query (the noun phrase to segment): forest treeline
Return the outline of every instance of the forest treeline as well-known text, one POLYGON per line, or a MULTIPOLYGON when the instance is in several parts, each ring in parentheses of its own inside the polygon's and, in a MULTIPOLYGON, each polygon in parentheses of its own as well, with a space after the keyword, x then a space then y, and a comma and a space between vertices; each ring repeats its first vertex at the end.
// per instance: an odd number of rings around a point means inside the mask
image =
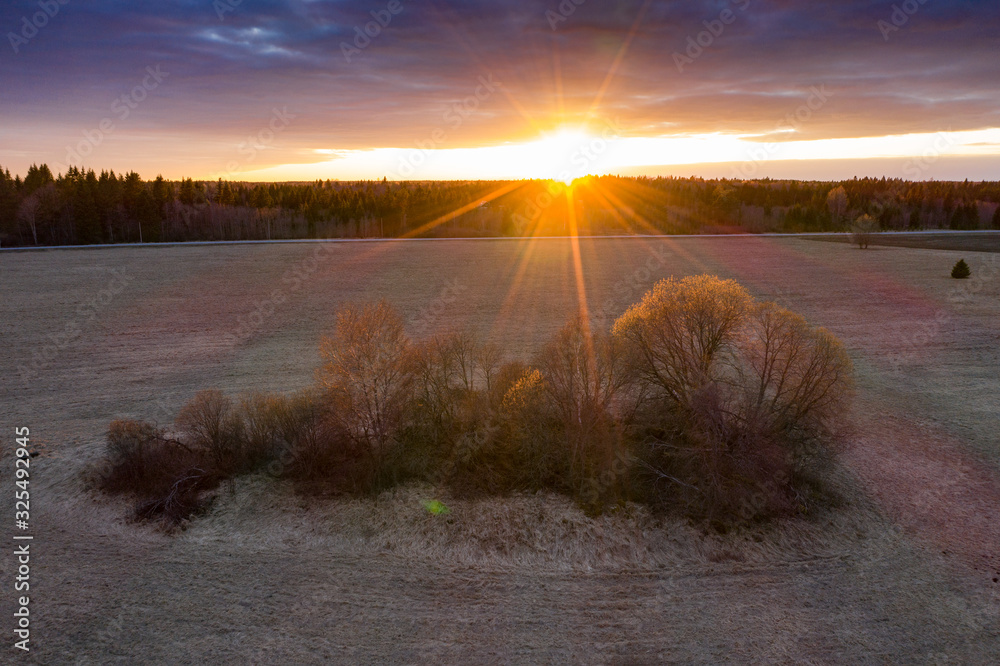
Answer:
POLYGON ((143 179, 136 173, 72 169, 56 176, 45 164, 31 167, 23 179, 0 167, 0 247, 74 244, 330 238, 499 236, 644 233, 799 232, 848 230, 857 217, 868 214, 885 230, 930 229, 1000 229, 1000 182, 912 182, 896 179, 856 179, 838 182, 759 180, 752 181, 603 176, 580 179, 571 188, 558 181, 389 181, 276 183, 143 179))

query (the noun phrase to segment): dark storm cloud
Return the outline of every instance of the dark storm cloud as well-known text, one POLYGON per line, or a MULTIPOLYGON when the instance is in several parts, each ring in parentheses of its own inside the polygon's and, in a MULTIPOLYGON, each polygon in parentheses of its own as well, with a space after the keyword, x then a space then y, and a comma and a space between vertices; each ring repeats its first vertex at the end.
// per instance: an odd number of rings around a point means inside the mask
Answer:
MULTIPOLYGON (((638 1, 560 0, 517 2, 399 0, 402 9, 368 46, 345 56, 342 44, 353 45, 356 31, 388 7, 388 1, 228 0, 145 2, 67 0, 37 33, 14 51, 9 33, 20 34, 23 18, 40 12, 38 1, 14 0, 0 9, 0 28, 5 35, 0 62, 0 108, 7 128, 28 122, 77 131, 101 120, 114 100, 140 84, 147 67, 159 65, 170 76, 129 123, 143 130, 226 141, 264 126, 273 108, 286 108, 296 116, 282 150, 409 145, 442 123, 447 107, 474 93, 480 76, 492 73, 504 90, 482 103, 474 119, 449 133, 449 148, 527 137, 562 113, 569 122, 581 119, 592 104, 644 3, 638 1)), ((1000 58, 996 58, 1000 11, 994 1, 900 1, 794 2, 783 0, 651 1, 596 111, 599 116, 619 117, 629 132, 643 135, 714 131, 768 132, 807 98, 811 86, 826 86, 832 95, 796 138, 845 137, 1000 126, 1000 58)))

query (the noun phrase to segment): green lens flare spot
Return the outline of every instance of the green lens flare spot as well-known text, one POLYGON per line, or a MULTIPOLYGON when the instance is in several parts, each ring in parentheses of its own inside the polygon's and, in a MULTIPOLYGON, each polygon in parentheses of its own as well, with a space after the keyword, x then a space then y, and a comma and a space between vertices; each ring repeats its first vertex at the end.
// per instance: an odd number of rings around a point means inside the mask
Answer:
POLYGON ((425 500, 423 503, 424 508, 432 514, 435 515, 441 515, 448 514, 451 510, 439 500, 425 500))

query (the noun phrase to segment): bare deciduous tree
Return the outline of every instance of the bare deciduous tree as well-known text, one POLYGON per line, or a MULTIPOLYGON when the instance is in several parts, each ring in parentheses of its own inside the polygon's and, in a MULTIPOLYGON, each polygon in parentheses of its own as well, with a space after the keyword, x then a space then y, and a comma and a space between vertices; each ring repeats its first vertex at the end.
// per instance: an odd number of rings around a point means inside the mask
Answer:
POLYGON ((242 424, 231 400, 220 391, 213 389, 198 392, 193 399, 182 408, 175 420, 175 424, 190 444, 208 451, 220 469, 227 470, 232 469, 238 463, 243 445, 243 434, 242 424))
POLYGON ((609 465, 616 452, 605 446, 599 451, 594 449, 613 441, 610 431, 615 420, 616 399, 624 393, 631 377, 627 371, 621 342, 608 336, 592 336, 588 323, 582 316, 577 316, 566 325, 544 349, 537 360, 545 378, 545 391, 561 419, 569 447, 571 471, 581 477, 588 459, 597 459, 609 465))
POLYGON ((21 203, 18 209, 18 218, 23 222, 27 224, 32 234, 33 244, 38 246, 37 225, 37 215, 40 207, 40 203, 38 193, 36 192, 26 197, 21 203))
POLYGON ((842 345, 826 330, 811 327, 800 317, 772 303, 757 304, 739 284, 708 276, 661 282, 615 323, 614 334, 622 339, 638 377, 660 401, 646 415, 651 426, 650 451, 645 464, 656 477, 710 515, 755 514, 760 510, 788 510, 792 489, 791 465, 801 450, 801 443, 822 432, 827 422, 845 404, 851 388, 851 363, 842 345), (760 498, 759 506, 747 504, 755 497, 760 498))
POLYGON ((746 391, 743 412, 745 418, 764 421, 770 429, 780 431, 805 427, 815 427, 834 414, 844 405, 852 387, 852 364, 842 344, 825 329, 810 327, 802 317, 770 302, 758 304, 750 318, 741 360, 742 384, 746 391))
POLYGON ((681 405, 689 404, 693 393, 708 383, 720 379, 744 321, 754 301, 747 291, 736 282, 706 275, 660 281, 639 303, 630 307, 614 325, 613 334, 624 342, 629 353, 630 363, 641 380, 662 390, 666 396, 681 405))
POLYGON ((857 245, 861 249, 865 249, 870 245, 873 235, 878 228, 878 224, 870 215, 866 214, 857 218, 852 226, 851 235, 851 242, 857 245))
POLYGON ((849 201, 845 188, 842 186, 838 186, 830 191, 827 196, 827 205, 835 225, 839 223, 841 219, 846 213, 849 201))
POLYGON ((321 341, 320 352, 325 362, 318 372, 320 382, 329 392, 334 404, 334 414, 344 425, 346 432, 375 459, 381 459, 401 424, 413 387, 414 367, 409 340, 406 336, 401 318, 387 302, 383 300, 375 304, 346 306, 338 312, 335 333, 321 341))

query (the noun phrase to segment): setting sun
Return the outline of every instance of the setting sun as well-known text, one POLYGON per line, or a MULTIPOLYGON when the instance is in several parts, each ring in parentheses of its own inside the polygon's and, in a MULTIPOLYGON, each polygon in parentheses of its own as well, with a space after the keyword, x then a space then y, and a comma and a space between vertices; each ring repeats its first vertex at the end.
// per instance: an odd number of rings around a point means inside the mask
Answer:
POLYGON ((587 156, 592 154, 591 145, 595 138, 580 128, 563 127, 548 135, 544 135, 538 140, 517 146, 515 151, 511 155, 521 166, 533 170, 538 169, 538 177, 561 181, 568 185, 576 178, 587 174, 586 167, 593 158, 587 156))

